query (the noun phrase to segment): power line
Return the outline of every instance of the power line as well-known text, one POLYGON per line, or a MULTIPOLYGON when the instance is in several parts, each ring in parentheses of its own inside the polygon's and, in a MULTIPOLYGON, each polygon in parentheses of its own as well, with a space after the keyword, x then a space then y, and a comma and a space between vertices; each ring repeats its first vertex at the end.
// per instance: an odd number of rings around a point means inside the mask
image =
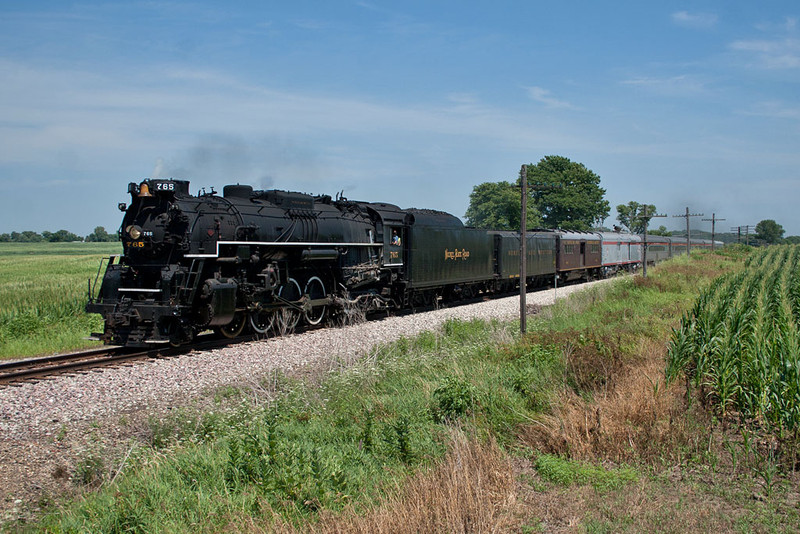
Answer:
POLYGON ((714 244, 715 236, 715 225, 717 221, 724 221, 727 219, 720 219, 716 218, 715 213, 712 213, 712 218, 710 219, 702 219, 702 221, 711 221, 712 223, 712 243, 711 248, 712 252, 714 251, 715 247, 715 242, 714 244))
POLYGON ((741 242, 742 229, 745 233, 745 244, 748 245, 749 243, 749 233, 751 228, 755 230, 755 225, 742 225, 744 226, 731 227, 731 231, 735 231, 738 233, 737 244, 741 242))
POLYGON ((690 253, 690 217, 701 217, 705 214, 690 214, 688 206, 686 209, 686 213, 682 215, 673 215, 673 217, 686 217, 686 233, 687 253, 687 257, 690 253))
POLYGON ((649 225, 650 219, 655 218, 664 217, 668 216, 664 214, 656 214, 648 215, 647 211, 648 207, 645 203, 642 207, 643 211, 642 215, 636 214, 636 215, 644 220, 643 254, 642 260, 643 268, 643 277, 647 278, 647 230, 649 225))

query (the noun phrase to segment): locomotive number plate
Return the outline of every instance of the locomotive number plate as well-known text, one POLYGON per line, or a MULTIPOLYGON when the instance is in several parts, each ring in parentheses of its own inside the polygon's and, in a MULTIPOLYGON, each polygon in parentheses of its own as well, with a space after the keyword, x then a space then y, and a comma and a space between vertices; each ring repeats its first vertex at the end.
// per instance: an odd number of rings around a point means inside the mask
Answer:
POLYGON ((144 248, 144 246, 145 246, 143 241, 132 241, 134 242, 129 242, 128 245, 131 248, 144 248))

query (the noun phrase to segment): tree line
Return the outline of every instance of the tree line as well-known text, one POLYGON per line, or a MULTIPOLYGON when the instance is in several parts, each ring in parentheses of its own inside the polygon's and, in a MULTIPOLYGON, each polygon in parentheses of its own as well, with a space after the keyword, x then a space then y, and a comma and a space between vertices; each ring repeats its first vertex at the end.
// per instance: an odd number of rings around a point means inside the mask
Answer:
MULTIPOLYGON (((612 230, 602 225, 610 213, 610 205, 604 198, 606 190, 600 187, 600 177, 584 165, 562 156, 545 156, 536 164, 527 165, 527 182, 530 192, 527 213, 527 229, 544 228, 554 228, 578 231, 608 231, 612 230)), ((520 178, 513 182, 506 181, 481 183, 473 188, 468 209, 465 215, 467 225, 478 228, 505 230, 519 230, 521 223, 520 178)), ((655 204, 632 201, 616 206, 618 225, 614 225, 613 230, 641 234, 647 229, 649 234, 668 236, 681 233, 668 231, 663 224, 656 229, 649 229, 650 218, 658 212, 655 204)), ((785 232, 781 225, 773 220, 764 220, 755 225, 756 234, 750 237, 752 244, 800 243, 800 236, 782 237, 785 232)))
POLYGON ((103 226, 98 226, 88 235, 83 237, 63 229, 53 232, 45 231, 38 233, 33 231, 13 232, 0 234, 0 242, 32 243, 41 242, 111 242, 120 240, 116 234, 109 234, 103 226))

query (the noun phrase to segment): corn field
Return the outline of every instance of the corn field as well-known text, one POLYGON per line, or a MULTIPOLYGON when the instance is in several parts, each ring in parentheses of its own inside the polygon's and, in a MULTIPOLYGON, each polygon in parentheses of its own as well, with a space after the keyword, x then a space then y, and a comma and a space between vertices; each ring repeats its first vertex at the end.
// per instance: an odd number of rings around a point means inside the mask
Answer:
POLYGON ((797 433, 800 428, 800 246, 776 246, 755 253, 748 258, 743 271, 718 278, 701 294, 690 311, 685 314, 678 329, 673 331, 668 354, 667 381, 673 381, 684 373, 688 381, 714 403, 721 415, 737 414, 743 418, 762 422, 783 435, 787 431, 797 433))

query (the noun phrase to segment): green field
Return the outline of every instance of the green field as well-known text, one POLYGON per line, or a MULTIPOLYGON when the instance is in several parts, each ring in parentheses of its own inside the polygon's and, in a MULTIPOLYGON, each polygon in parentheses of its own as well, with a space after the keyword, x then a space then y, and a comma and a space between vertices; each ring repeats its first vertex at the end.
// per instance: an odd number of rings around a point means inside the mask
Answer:
POLYGON ((87 281, 96 277, 102 256, 121 253, 121 245, 117 243, 77 243, 0 243, 0 358, 5 359, 38 355, 80 348, 98 344, 83 338, 103 327, 99 316, 88 316, 84 311, 87 298, 87 281))

